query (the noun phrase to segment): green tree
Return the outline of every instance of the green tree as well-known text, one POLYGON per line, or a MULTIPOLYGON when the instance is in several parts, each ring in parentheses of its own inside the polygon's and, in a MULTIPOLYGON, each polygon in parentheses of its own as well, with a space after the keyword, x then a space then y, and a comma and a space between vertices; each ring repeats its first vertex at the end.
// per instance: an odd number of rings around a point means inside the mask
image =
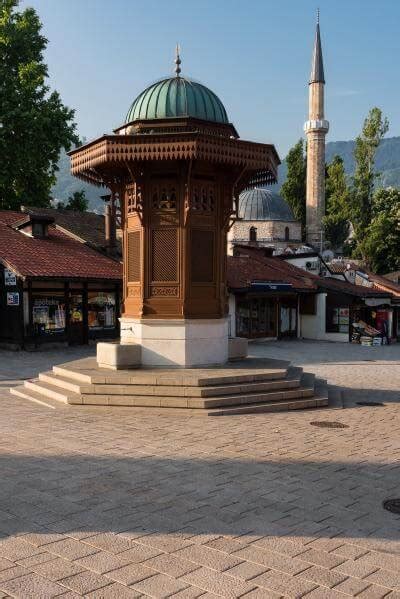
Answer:
POLYGON ((83 189, 79 191, 75 191, 72 195, 68 197, 68 200, 66 204, 59 202, 57 208, 60 210, 70 210, 82 212, 86 211, 88 207, 88 201, 86 197, 86 193, 83 189))
POLYGON ((48 206, 50 201, 50 190, 55 181, 58 159, 61 148, 69 149, 73 143, 78 143, 73 122, 74 112, 62 104, 61 98, 56 91, 50 92, 46 82, 48 76, 47 67, 42 57, 48 41, 41 33, 42 25, 35 11, 31 7, 18 12, 18 0, 0 0, 0 199, 0 209, 19 209, 20 205, 48 206))
POLYGON ((394 188, 378 189, 373 195, 372 206, 372 210, 373 216, 362 242, 359 249, 369 267, 375 272, 383 274, 400 268, 400 190, 394 188))
POLYGON ((306 159, 304 149, 304 142, 301 138, 292 149, 290 149, 286 158, 287 168, 287 178, 281 189, 281 194, 291 207, 293 211, 295 218, 301 221, 304 235, 306 220, 306 159))
POLYGON ((356 241, 356 252, 362 253, 363 243, 373 216, 373 196, 375 179, 380 175, 374 170, 376 152, 382 139, 388 130, 389 126, 387 118, 382 116, 382 112, 379 108, 373 107, 364 122, 361 134, 356 138, 354 154, 355 160, 355 171, 353 179, 353 186, 351 202, 351 208, 349 216, 354 229, 356 241))
POLYGON ((349 231, 349 220, 350 192, 346 181, 346 177, 343 159, 337 155, 333 157, 331 164, 327 164, 326 173, 326 215, 324 219, 325 234, 326 238, 331 244, 333 248, 341 248, 348 237, 349 231))

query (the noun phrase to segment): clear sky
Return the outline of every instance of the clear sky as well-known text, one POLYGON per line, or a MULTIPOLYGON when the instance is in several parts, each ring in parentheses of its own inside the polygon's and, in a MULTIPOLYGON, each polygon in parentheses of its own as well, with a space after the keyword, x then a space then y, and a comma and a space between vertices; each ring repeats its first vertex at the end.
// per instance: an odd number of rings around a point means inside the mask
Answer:
POLYGON ((50 85, 61 93, 64 103, 75 109, 79 133, 89 139, 111 130, 122 123, 132 101, 151 82, 172 73, 175 43, 179 41, 182 51, 182 74, 195 78, 210 87, 222 100, 241 137, 275 144, 282 158, 301 135, 307 111, 307 93, 317 5, 321 12, 321 28, 326 80, 326 116, 332 124, 327 141, 352 139, 358 133, 369 108, 375 105, 381 107, 390 120, 389 136, 400 135, 400 34, 400 0, 253 0, 21 0, 21 6, 32 6, 39 12, 49 44, 46 57, 49 67, 50 85))

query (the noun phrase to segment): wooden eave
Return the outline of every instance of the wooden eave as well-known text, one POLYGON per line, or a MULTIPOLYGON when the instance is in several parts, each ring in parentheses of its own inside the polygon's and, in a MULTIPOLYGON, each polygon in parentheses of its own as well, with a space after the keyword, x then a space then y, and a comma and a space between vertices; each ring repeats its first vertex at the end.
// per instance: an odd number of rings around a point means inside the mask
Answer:
POLYGON ((269 144, 264 144, 194 132, 126 135, 105 135, 87 144, 69 152, 72 174, 88 182, 98 185, 105 185, 101 173, 103 167, 122 167, 133 162, 138 162, 172 160, 204 160, 210 162, 236 166, 245 172, 243 178, 247 185, 275 183, 277 178, 277 167, 281 162, 274 146, 269 144))

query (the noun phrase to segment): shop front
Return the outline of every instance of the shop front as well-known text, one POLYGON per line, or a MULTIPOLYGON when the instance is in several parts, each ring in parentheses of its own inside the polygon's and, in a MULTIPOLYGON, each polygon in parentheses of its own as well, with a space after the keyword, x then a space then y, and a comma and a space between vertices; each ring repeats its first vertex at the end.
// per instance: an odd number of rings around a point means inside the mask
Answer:
POLYGON ((263 338, 272 338, 297 337, 298 299, 297 294, 284 294, 280 295, 268 288, 264 287, 263 294, 260 288, 257 294, 249 293, 236 293, 236 335, 240 337, 245 337, 250 339, 263 338))
POLYGON ((94 283, 75 284, 65 283, 63 287, 43 288, 40 282, 35 282, 29 286, 24 294, 28 308, 25 312, 25 339, 40 343, 48 341, 66 341, 69 345, 86 344, 90 339, 119 337, 118 322, 120 298, 120 292, 119 285, 102 285, 94 283))

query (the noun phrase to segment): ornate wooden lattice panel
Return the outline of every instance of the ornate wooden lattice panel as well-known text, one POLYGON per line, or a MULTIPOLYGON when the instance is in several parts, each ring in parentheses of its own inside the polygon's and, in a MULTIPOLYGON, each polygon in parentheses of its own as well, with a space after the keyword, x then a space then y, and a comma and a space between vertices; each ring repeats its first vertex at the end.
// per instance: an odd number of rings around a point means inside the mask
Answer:
POLYGON ((193 229, 191 236, 191 279, 193 283, 211 283, 214 279, 214 235, 213 231, 198 229, 193 229))
POLYGON ((151 271, 151 280, 155 282, 177 282, 178 263, 177 230, 172 228, 164 229, 152 229, 151 271))
POLYGON ((216 194, 214 185, 207 183, 198 184, 196 183, 193 187, 191 202, 191 207, 193 211, 199 212, 203 212, 210 213, 214 212, 215 208, 215 200, 216 194))
POLYGON ((140 235, 140 231, 134 231, 128 233, 128 246, 127 250, 128 266, 128 270, 127 274, 128 278, 128 282, 139 282, 141 277, 141 258, 140 235))
POLYGON ((153 209, 158 211, 175 212, 177 209, 177 191, 175 185, 161 185, 157 186, 155 185, 152 189, 152 205, 153 209))

